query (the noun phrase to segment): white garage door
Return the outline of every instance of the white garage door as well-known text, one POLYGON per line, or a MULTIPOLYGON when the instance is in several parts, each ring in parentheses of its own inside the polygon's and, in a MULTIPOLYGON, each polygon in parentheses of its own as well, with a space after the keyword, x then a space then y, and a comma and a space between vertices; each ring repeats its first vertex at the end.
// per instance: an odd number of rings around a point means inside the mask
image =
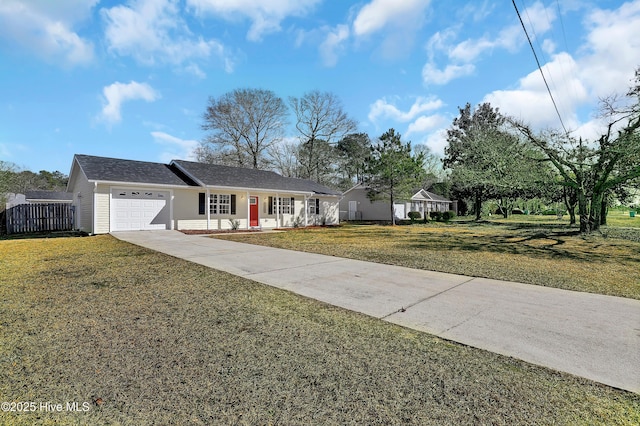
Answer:
POLYGON ((136 190, 119 190, 113 189, 111 192, 111 231, 142 230, 170 229, 170 195, 169 191, 136 190))

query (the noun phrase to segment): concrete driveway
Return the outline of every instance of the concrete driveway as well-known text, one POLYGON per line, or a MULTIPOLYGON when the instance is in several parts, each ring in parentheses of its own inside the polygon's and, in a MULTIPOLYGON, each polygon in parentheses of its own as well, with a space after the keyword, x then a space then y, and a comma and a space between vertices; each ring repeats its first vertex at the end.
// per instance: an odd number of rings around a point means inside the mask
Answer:
POLYGON ((575 292, 531 285, 418 270, 315 254, 271 248, 183 234, 177 231, 137 231, 112 233, 116 238, 196 263, 227 272, 410 328, 423 331, 457 342, 509 356, 640 394, 640 300, 575 292))

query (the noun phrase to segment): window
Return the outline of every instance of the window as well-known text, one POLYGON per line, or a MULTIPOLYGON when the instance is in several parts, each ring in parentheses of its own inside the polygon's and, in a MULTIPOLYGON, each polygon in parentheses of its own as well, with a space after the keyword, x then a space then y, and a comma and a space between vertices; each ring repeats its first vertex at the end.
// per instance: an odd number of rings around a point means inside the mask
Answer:
POLYGON ((268 208, 268 214, 275 214, 276 209, 275 208, 277 200, 278 206, 278 212, 281 214, 295 214, 295 201, 293 197, 289 198, 278 198, 276 201, 276 197, 269 197, 268 208))
POLYGON ((227 194, 210 194, 210 213, 220 215, 229 215, 231 212, 231 195, 227 194))
POLYGON ((320 214, 320 210, 319 201, 321 201, 317 198, 313 199, 309 199, 308 204, 308 213, 311 215, 315 215, 320 214))
POLYGON ((279 212, 282 214, 291 214, 291 198, 280 198, 279 201, 279 212))

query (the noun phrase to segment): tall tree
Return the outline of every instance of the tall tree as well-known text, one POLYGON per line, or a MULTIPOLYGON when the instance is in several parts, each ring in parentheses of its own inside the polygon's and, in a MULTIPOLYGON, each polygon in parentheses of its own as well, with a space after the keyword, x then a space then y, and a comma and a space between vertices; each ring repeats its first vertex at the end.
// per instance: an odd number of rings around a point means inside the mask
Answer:
POLYGON ((451 177, 456 193, 473 199, 476 219, 480 221, 483 201, 495 196, 493 181, 494 176, 489 163, 501 163, 495 165, 500 168, 504 166, 494 154, 493 148, 498 141, 502 142, 503 135, 500 129, 505 120, 497 109, 493 109, 489 103, 483 103, 472 111, 471 106, 468 102, 464 108, 459 108, 459 117, 455 118, 450 129, 447 130, 447 139, 448 145, 445 149, 445 156, 443 162, 444 167, 452 171, 451 177))
POLYGON ((338 140, 356 129, 356 123, 346 114, 338 97, 330 92, 322 92, 315 90, 305 94, 302 98, 290 97, 289 101, 296 117, 296 127, 301 146, 299 159, 301 168, 300 173, 303 178, 317 179, 322 176, 332 172, 323 168, 327 163, 320 158, 326 158, 331 151, 327 149, 327 145, 333 147, 338 140))
MULTIPOLYGON (((217 99, 210 97, 209 103, 203 116, 203 129, 212 132, 205 140, 204 144, 211 147, 209 154, 214 153, 208 158, 215 159, 222 159, 226 162, 232 161, 238 166, 258 168, 264 167, 266 160, 265 156, 267 148, 282 140, 287 122, 287 107, 283 100, 271 91, 259 89, 237 89, 223 95, 217 99)), ((206 149, 202 152, 207 155, 206 149)))
POLYGON ((367 178, 365 182, 369 188, 368 196, 372 201, 381 199, 390 202, 390 220, 395 226, 394 202, 398 199, 408 199, 416 188, 420 187, 424 181, 425 175, 423 154, 412 155, 411 142, 403 143, 400 134, 396 133, 394 129, 390 129, 381 136, 377 145, 373 146, 367 164, 366 172, 367 178))
POLYGON ((340 157, 340 169, 342 173, 342 180, 344 189, 351 187, 354 183, 361 182, 364 178, 365 165, 371 149, 371 141, 369 137, 366 133, 353 133, 347 135, 340 140, 337 145, 337 149, 340 157))

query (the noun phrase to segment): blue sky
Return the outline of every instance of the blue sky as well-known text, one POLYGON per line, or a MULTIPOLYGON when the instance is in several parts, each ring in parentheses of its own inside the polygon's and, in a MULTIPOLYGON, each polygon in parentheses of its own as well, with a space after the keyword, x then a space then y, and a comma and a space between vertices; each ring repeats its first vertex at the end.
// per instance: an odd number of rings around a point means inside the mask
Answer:
MULTIPOLYGON (((373 140, 392 126, 413 144, 425 144, 441 155, 445 144, 444 132, 463 105, 488 101, 503 112, 519 117, 538 129, 561 127, 511 1, 366 0, 362 1, 309 0, 0 0, 0 159, 33 171, 56 170, 68 173, 73 153, 165 162, 173 158, 190 159, 191 151, 205 135, 200 127, 209 95, 217 97, 236 88, 268 88, 284 99, 316 89, 336 93, 348 113, 373 140)), ((640 1, 584 0, 516 1, 568 130, 589 138, 599 133, 601 124, 593 115, 599 98, 615 93, 625 93, 640 62, 640 1)))

